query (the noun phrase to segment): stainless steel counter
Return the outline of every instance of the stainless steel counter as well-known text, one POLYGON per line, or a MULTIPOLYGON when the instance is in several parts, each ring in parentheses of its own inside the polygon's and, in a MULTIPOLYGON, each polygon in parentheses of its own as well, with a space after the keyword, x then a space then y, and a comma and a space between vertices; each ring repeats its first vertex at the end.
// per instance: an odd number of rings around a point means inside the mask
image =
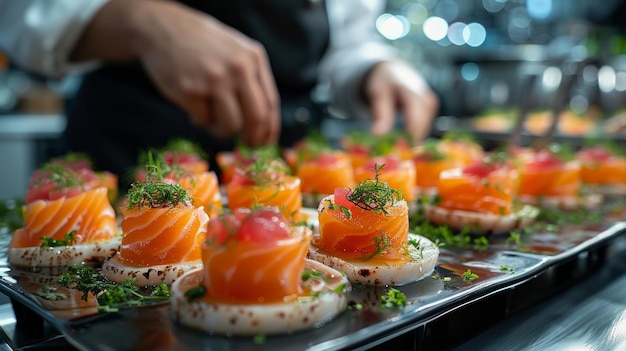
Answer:
POLYGON ((61 115, 0 115, 0 180, 0 200, 14 199, 23 197, 27 189, 28 181, 33 171, 38 167, 40 163, 45 161, 46 155, 54 144, 58 143, 58 139, 65 128, 66 122, 65 117, 61 115))

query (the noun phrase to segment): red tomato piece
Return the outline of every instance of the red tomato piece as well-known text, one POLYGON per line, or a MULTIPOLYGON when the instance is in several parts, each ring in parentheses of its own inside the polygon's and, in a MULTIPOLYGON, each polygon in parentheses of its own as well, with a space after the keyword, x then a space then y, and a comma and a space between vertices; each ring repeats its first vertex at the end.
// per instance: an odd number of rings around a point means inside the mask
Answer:
POLYGON ((476 161, 467 166, 463 168, 463 174, 475 176, 481 178, 485 178, 495 169, 494 165, 480 161, 476 161))
POLYGON ((320 166, 329 166, 334 165, 337 161, 337 157, 331 153, 325 152, 324 152, 319 155, 318 162, 320 166))
POLYGON ((596 146, 592 147, 585 148, 579 151, 578 156, 581 160, 590 161, 605 161, 612 156, 611 152, 602 146, 596 146))
POLYGON ((238 241, 250 241, 258 243, 269 243, 290 238, 288 227, 288 222, 279 210, 272 208, 264 208, 252 211, 242 223, 239 229, 237 237, 238 241))

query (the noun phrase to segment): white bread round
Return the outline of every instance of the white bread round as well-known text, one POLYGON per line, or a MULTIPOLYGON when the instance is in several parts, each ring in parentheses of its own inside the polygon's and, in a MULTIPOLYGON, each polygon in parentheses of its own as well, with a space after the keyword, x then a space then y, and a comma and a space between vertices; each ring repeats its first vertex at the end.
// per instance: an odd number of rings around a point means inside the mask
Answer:
POLYGON ((432 223, 438 225, 448 225, 451 229, 462 230, 469 228, 474 234, 502 233, 532 225, 539 213, 538 209, 530 205, 526 205, 514 213, 507 215, 500 215, 460 210, 452 210, 433 205, 425 204, 424 209, 426 218, 432 223))
POLYGON ((396 265, 375 265, 369 264, 365 261, 348 261, 338 257, 325 254, 319 251, 315 245, 311 245, 308 252, 308 257, 345 273, 349 280, 356 283, 372 286, 400 286, 417 281, 432 273, 439 257, 439 249, 429 239, 415 234, 409 233, 409 239, 419 241, 420 245, 420 250, 408 244, 409 254, 413 259, 413 261, 396 265))
POLYGON ((597 193, 592 193, 588 194, 584 194, 579 196, 539 196, 541 197, 525 195, 519 196, 518 200, 523 203, 537 206, 542 208, 553 209, 558 209, 566 211, 571 211, 581 209, 593 209, 599 207, 602 203, 604 199, 604 195, 597 193))
POLYGON ((626 184, 586 184, 583 189, 585 194, 600 194, 608 196, 622 195, 626 195, 626 184))
POLYGON ((202 267, 202 260, 197 260, 173 264, 167 264, 144 267, 133 267, 126 265, 119 259, 118 255, 114 255, 105 261, 102 266, 101 273, 108 279, 116 283, 121 283, 125 280, 134 277, 137 286, 155 286, 163 283, 170 285, 178 278, 188 272, 198 269, 202 267))
POLYGON ((171 301, 172 313, 174 320, 182 324, 205 332, 232 335, 285 334, 319 326, 331 320, 347 308, 347 295, 351 289, 350 282, 339 272, 314 261, 306 259, 305 267, 321 272, 332 279, 331 284, 319 286, 322 292, 314 297, 301 298, 294 301, 275 304, 212 304, 202 300, 189 301, 185 296, 185 292, 199 285, 202 280, 202 270, 197 270, 190 272, 174 282, 171 288, 171 301), (341 285, 345 286, 341 292, 336 292, 341 285))
POLYGON ((12 266, 27 268, 65 266, 82 263, 102 263, 107 258, 116 253, 119 249, 121 241, 121 237, 117 237, 109 241, 100 243, 52 247, 9 248, 8 257, 8 261, 12 266))

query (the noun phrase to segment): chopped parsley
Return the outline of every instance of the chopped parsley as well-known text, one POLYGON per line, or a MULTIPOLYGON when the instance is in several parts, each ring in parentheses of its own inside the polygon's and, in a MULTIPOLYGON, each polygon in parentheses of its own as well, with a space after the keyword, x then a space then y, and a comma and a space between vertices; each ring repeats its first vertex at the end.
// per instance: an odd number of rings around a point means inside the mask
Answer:
POLYGON ((406 307, 407 302, 406 295, 397 289, 392 287, 387 287, 385 293, 381 297, 381 307, 390 309, 406 307))
POLYGON ((120 284, 115 284, 108 281, 92 267, 80 264, 68 267, 68 269, 58 277, 58 284, 82 292, 81 298, 87 302, 90 293, 97 297, 98 305, 98 310, 108 312, 115 312, 122 308, 137 306, 150 302, 157 301, 164 301, 169 299, 170 295, 169 289, 166 284, 161 284, 153 288, 151 292, 147 295, 140 292, 140 288, 136 285, 134 277, 125 280, 120 284))
POLYGON ((161 208, 174 207, 180 203, 187 204, 191 202, 191 199, 187 191, 178 184, 174 184, 154 181, 146 181, 144 182, 136 182, 131 185, 131 188, 128 193, 128 203, 126 207, 127 209, 140 208, 161 208))
POLYGON ((37 290, 34 294, 44 299, 54 301, 62 300, 66 300, 68 298, 66 294, 58 292, 56 287, 51 286, 49 285, 45 285, 37 290))
POLYGON ((375 179, 368 179, 364 180, 347 194, 347 199, 358 207, 365 210, 373 211, 376 213, 381 213, 388 214, 386 207, 394 204, 403 199, 402 194, 399 190, 390 187, 386 182, 379 179, 380 173, 384 166, 384 165, 374 165, 375 179))
POLYGON ((471 282, 479 278, 479 276, 471 271, 471 269, 467 269, 467 271, 463 272, 462 277, 465 282, 471 282))
POLYGON ((72 230, 71 232, 65 234, 63 240, 57 240, 51 237, 41 237, 40 239, 43 243, 39 246, 43 248, 48 247, 53 247, 70 246, 76 244, 76 238, 75 236, 76 230, 72 230))

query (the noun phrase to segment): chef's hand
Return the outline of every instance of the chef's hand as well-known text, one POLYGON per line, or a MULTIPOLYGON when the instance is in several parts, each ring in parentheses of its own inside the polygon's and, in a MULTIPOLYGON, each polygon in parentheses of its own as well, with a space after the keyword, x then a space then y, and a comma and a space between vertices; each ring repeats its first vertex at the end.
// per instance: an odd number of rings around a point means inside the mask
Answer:
POLYGON ((367 74, 364 81, 363 91, 370 107, 372 115, 372 134, 379 135, 386 133, 394 127, 396 112, 400 111, 403 115, 406 129, 419 141, 428 135, 431 124, 438 110, 439 102, 436 95, 421 76, 409 65, 400 61, 385 61, 375 65, 367 74))
POLYGON ((150 7, 151 11, 146 14, 146 25, 150 26, 144 53, 140 57, 149 74, 164 95, 189 113, 196 124, 207 127, 217 136, 227 138, 241 131, 243 140, 252 147, 277 141, 280 129, 279 108, 279 98, 265 49, 260 44, 209 16, 183 6, 164 2, 150 7))
POLYGON ((196 124, 207 128, 218 137, 229 138, 240 132, 244 141, 253 146, 276 142, 280 133, 279 98, 265 49, 257 42, 207 15, 180 4, 168 1, 137 1, 111 0, 100 9, 81 36, 70 57, 74 61, 97 59, 105 61, 122 61, 137 58, 143 63, 150 77, 164 96, 185 110, 196 124))

